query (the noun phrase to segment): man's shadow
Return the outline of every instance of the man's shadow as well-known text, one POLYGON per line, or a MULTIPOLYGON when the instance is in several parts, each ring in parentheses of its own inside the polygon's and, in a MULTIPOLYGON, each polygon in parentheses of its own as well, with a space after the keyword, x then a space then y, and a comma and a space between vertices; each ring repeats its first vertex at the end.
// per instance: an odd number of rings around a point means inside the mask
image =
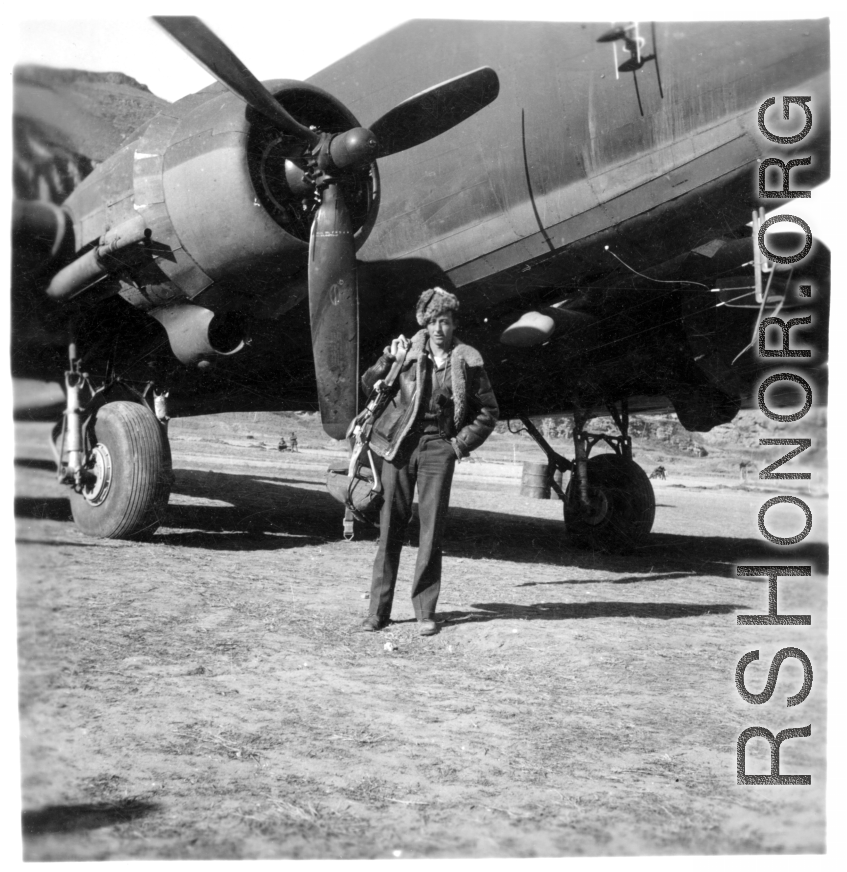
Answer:
POLYGON ((470 604, 475 611, 459 610, 440 612, 439 619, 446 623, 484 623, 496 620, 555 621, 600 618, 652 618, 665 620, 735 613, 740 609, 749 609, 749 604, 730 603, 629 602, 625 601, 589 601, 576 603, 543 602, 526 605, 499 602, 470 604))

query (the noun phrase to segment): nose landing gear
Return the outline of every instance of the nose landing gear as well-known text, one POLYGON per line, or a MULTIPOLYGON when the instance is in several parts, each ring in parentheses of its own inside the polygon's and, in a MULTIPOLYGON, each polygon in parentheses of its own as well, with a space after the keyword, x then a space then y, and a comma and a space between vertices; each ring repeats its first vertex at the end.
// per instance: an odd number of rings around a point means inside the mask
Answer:
POLYGON ((572 476, 565 491, 553 480, 552 487, 563 502, 564 520, 568 537, 578 546, 598 550, 625 553, 644 544, 653 524, 655 516, 655 497, 648 475, 632 460, 632 446, 628 431, 628 416, 625 400, 620 411, 612 404, 608 408, 620 432, 619 436, 589 433, 584 429, 590 416, 584 409, 577 409, 574 414, 574 433, 575 459, 571 461, 556 452, 527 417, 521 419, 523 426, 547 456, 550 478, 554 470, 569 471, 572 476), (588 457, 591 450, 599 441, 605 441, 615 452, 588 457))

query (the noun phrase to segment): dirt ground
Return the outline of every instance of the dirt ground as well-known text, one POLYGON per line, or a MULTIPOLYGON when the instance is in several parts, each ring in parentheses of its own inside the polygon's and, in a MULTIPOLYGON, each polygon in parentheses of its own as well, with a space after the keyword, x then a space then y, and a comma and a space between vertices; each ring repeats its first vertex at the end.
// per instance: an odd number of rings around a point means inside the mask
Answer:
MULTIPOLYGON (((375 635, 354 631, 366 612, 374 534, 342 542, 340 508, 322 487, 327 452, 279 453, 174 427, 176 480, 167 525, 145 544, 95 540, 76 531, 49 459, 46 424, 18 424, 17 429, 18 616, 24 853, 27 860, 447 857, 822 852, 825 840, 827 498, 793 488, 813 509, 813 533, 797 547, 768 546, 756 530, 756 514, 769 492, 735 482, 675 477, 655 483, 658 508, 650 543, 631 556, 613 556, 573 549, 564 539, 560 503, 520 497, 518 466, 482 462, 462 465, 454 487, 437 636, 418 636, 408 595, 414 545, 405 550, 392 625, 375 635), (809 724, 813 734, 782 744, 781 772, 812 774, 809 787, 736 786, 736 739, 750 725, 780 730, 809 724), (737 627, 735 614, 767 610, 767 580, 735 577, 735 564, 812 563, 812 578, 780 581, 779 612, 812 614, 811 627, 737 627), (745 703, 735 690, 735 666, 742 654, 759 648, 761 659, 747 668, 747 688, 760 691, 773 655, 786 645, 803 648, 815 667, 812 692, 800 707, 785 708, 803 679, 797 660, 784 662, 772 700, 758 707, 745 703)), ((769 528, 780 536, 801 529, 795 509, 769 511, 769 528)), ((768 772, 768 744, 759 738, 748 745, 748 772, 768 772)))

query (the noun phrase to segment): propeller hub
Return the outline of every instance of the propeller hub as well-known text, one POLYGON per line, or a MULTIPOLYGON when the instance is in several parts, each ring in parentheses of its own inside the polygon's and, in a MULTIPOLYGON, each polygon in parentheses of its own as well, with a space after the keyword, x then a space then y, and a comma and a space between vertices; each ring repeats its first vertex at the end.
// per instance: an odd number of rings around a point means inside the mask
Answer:
POLYGON ((351 169, 369 164, 376 159, 378 152, 378 143, 374 134, 366 128, 358 127, 346 131, 333 137, 329 146, 329 153, 333 166, 339 170, 351 169))
POLYGON ((310 196, 314 194, 314 184, 303 168, 289 160, 285 160, 284 169, 286 183, 292 194, 296 197, 300 198, 310 196))

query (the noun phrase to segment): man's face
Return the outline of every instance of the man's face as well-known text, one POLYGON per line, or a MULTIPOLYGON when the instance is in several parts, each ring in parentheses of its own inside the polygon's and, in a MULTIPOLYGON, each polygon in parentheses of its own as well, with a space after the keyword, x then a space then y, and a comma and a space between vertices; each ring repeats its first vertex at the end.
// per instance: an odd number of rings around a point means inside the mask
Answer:
POLYGON ((438 348, 446 349, 451 346, 455 327, 452 312, 447 312, 434 319, 429 321, 427 325, 427 329, 430 340, 433 345, 438 348))

